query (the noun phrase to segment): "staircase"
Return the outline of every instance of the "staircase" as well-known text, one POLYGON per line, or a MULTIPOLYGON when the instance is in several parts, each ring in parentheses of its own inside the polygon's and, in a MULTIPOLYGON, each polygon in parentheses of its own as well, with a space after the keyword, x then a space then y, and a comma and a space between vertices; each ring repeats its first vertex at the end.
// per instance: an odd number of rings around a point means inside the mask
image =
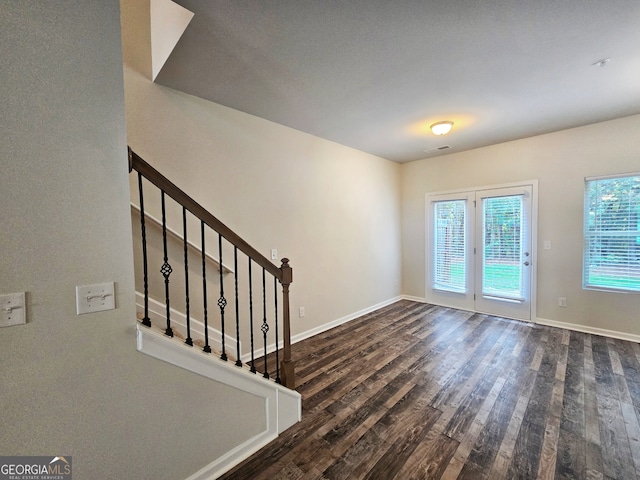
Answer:
POLYGON ((301 397, 295 390, 295 372, 291 354, 289 299, 289 286, 292 282, 292 270, 287 259, 278 267, 260 253, 129 148, 129 169, 136 172, 139 193, 138 204, 132 203, 132 219, 139 224, 139 240, 135 249, 138 310, 137 347, 140 352, 257 396, 264 400, 266 420, 264 430, 192 476, 189 480, 215 478, 273 440, 280 433, 301 420, 301 397), (268 353, 276 358, 275 364, 266 361, 268 353))

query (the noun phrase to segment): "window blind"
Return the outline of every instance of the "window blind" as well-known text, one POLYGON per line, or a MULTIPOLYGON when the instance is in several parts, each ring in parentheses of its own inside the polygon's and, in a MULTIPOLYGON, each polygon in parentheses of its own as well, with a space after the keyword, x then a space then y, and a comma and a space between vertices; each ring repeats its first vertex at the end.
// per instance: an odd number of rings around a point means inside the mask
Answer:
POLYGON ((585 186, 583 272, 583 288, 608 289, 636 292, 640 292, 640 175, 618 177, 610 177, 595 179, 586 179, 585 186))
POLYGON ((433 203, 433 250, 433 288, 440 290, 462 293, 466 292, 466 264, 465 260, 466 242, 465 218, 466 214, 466 200, 454 200, 452 201, 439 201, 433 203))
POLYGON ((483 198, 483 252, 482 291, 483 295, 494 296, 516 300, 521 300, 523 296, 522 265, 524 252, 522 251, 523 219, 523 195, 514 195, 510 196, 483 198))

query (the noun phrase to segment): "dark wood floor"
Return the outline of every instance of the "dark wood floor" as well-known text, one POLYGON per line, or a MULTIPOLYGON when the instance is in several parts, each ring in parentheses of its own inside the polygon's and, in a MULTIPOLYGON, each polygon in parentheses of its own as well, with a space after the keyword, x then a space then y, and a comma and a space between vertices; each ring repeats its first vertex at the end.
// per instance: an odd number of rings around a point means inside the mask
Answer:
POLYGON ((303 398, 303 419, 271 444, 221 478, 228 479, 523 479, 548 478, 640 480, 640 344, 406 301, 402 301, 294 345, 298 390, 303 398))

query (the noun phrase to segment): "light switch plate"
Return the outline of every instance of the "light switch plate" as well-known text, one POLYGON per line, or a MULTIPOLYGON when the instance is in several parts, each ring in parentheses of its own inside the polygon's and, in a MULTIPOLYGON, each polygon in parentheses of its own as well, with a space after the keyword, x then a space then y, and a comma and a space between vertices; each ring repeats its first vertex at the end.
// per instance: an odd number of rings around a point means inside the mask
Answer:
POLYGON ((0 327, 12 326, 26 324, 26 311, 25 292, 10 294, 0 295, 0 327))
POLYGON ((95 312, 115 309, 115 303, 114 282, 109 283, 81 286, 76 286, 76 302, 78 315, 95 312))

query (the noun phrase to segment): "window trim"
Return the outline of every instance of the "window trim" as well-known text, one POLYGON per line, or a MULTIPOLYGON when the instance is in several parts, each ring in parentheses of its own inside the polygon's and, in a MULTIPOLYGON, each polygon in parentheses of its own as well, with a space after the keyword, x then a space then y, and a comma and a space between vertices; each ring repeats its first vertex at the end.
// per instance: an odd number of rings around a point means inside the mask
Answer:
POLYGON ((456 293, 466 295, 469 287, 467 280, 466 271, 468 267, 468 260, 469 236, 467 219, 469 214, 469 200, 464 197, 459 199, 446 199, 432 200, 431 205, 432 223, 431 228, 433 233, 431 257, 432 269, 432 289, 443 292, 456 293), (462 225, 463 234, 462 255, 464 259, 463 264, 463 269, 464 273, 463 278, 464 282, 462 286, 447 285, 443 282, 439 282, 438 269, 441 265, 436 251, 440 246, 437 223, 438 217, 438 213, 437 209, 438 205, 446 203, 460 203, 462 207, 463 222, 462 225))

